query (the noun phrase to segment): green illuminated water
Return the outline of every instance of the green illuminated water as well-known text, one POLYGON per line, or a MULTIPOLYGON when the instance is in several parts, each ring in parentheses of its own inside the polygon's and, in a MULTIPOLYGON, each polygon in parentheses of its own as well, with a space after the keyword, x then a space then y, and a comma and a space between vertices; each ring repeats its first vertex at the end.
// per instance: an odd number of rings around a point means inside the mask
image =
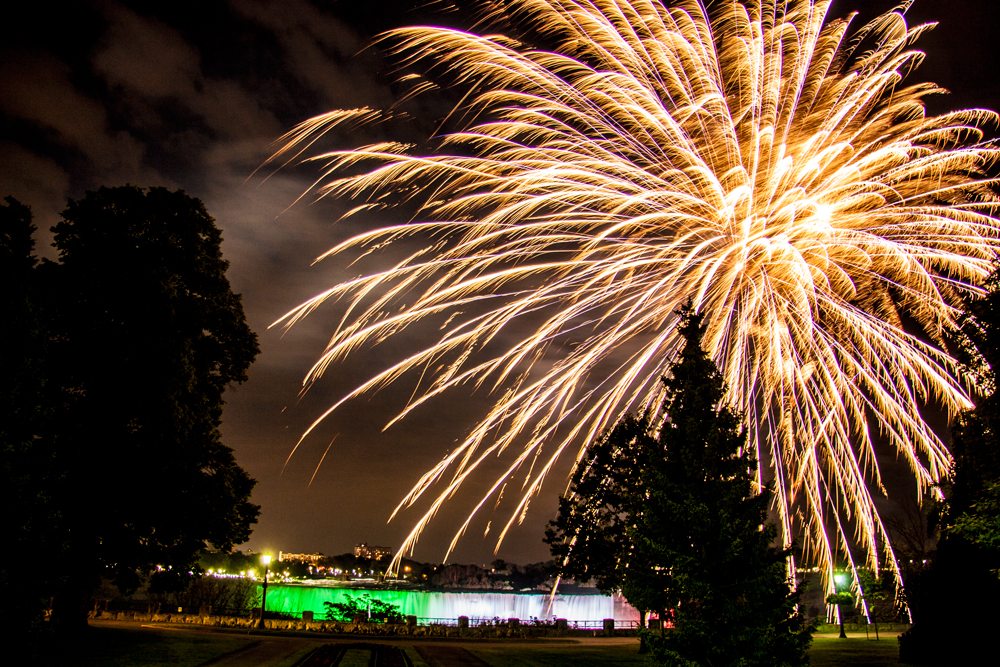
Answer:
POLYGON ((638 620, 637 612, 619 599, 601 595, 561 595, 509 593, 485 592, 452 592, 342 588, 312 585, 286 584, 268 584, 267 611, 286 613, 298 617, 305 611, 312 611, 317 620, 324 619, 326 610, 324 602, 346 602, 347 596, 357 597, 366 594, 375 599, 397 606, 402 614, 416 616, 420 619, 453 620, 466 615, 471 619, 516 618, 527 620, 533 618, 546 619, 565 618, 570 622, 599 621, 605 618, 614 618, 619 621, 638 620))

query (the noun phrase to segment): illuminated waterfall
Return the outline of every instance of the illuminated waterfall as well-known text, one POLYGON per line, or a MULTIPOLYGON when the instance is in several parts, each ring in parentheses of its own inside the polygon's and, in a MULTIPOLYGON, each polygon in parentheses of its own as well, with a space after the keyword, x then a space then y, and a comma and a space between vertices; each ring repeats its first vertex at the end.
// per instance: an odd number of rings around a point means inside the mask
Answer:
POLYGON ((312 611, 317 619, 323 618, 325 613, 324 602, 345 602, 348 596, 368 594, 373 598, 397 606, 402 614, 448 622, 465 615, 471 619, 516 618, 526 621, 535 618, 546 620, 565 618, 570 624, 613 618, 618 622, 638 621, 638 612, 618 596, 566 594, 560 595, 513 593, 485 591, 457 592, 339 588, 320 586, 271 584, 268 588, 267 608, 269 612, 278 612, 300 617, 304 611, 312 611))

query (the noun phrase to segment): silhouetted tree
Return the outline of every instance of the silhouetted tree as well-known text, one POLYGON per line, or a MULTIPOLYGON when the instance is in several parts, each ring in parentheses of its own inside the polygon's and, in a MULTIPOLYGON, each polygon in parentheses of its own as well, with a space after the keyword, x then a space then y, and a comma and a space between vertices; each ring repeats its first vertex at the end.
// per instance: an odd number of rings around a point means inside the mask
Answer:
POLYGON ((892 544, 904 574, 904 580, 908 578, 908 573, 923 569, 936 547, 937 537, 933 528, 937 505, 931 495, 928 491, 921 499, 915 493, 899 494, 894 498, 893 511, 885 519, 890 532, 892 544))
POLYGON ((506 578, 512 589, 517 590, 536 590, 555 577, 555 564, 551 560, 542 562, 530 563, 523 566, 515 565, 510 566, 510 571, 506 578))
POLYGON ((755 491, 757 463, 736 414, 723 404, 724 387, 720 372, 701 346, 703 332, 702 317, 687 307, 681 311, 680 332, 684 342, 678 358, 668 373, 659 442, 664 456, 649 477, 649 508, 642 516, 637 530, 668 576, 667 593, 674 629, 663 635, 650 637, 653 655, 662 663, 673 665, 808 665, 807 651, 811 641, 811 630, 796 610, 797 597, 787 579, 787 550, 776 547, 777 532, 767 518, 771 494, 766 487, 755 491))
POLYGON ((666 379, 663 407, 655 416, 628 417, 600 441, 573 476, 572 489, 576 494, 561 503, 560 515, 546 536, 555 555, 566 558, 564 572, 597 578, 603 588, 618 586, 629 600, 641 609, 655 609, 674 626, 666 633, 645 635, 656 661, 670 665, 806 665, 812 631, 796 610, 797 596, 787 581, 786 560, 790 552, 775 546, 777 531, 768 521, 769 489, 754 490, 757 464, 735 413, 723 405, 724 388, 720 373, 701 347, 702 318, 687 307, 681 311, 682 348, 666 379))
POLYGON ((590 446, 574 472, 567 495, 560 500, 557 518, 550 522, 545 535, 560 575, 584 583, 593 580, 604 594, 621 593, 640 613, 640 624, 644 626, 646 613, 652 610, 662 612, 666 610, 663 576, 635 529, 648 507, 648 476, 661 453, 657 440, 650 435, 651 428, 646 417, 626 416, 596 443, 590 446))
POLYGON ((326 618, 333 621, 348 622, 359 620, 376 623, 400 623, 404 620, 398 606, 373 597, 368 593, 359 596, 345 595, 342 602, 325 601, 326 618))
POLYGON ((239 296, 233 293, 225 276, 227 265, 220 252, 221 234, 199 200, 180 192, 127 187, 101 189, 69 204, 54 232, 59 261, 30 266, 30 306, 38 313, 37 326, 45 345, 40 375, 43 390, 34 405, 47 419, 32 424, 32 448, 52 455, 26 484, 53 509, 47 528, 54 533, 59 576, 53 587, 53 624, 62 629, 83 627, 90 595, 100 576, 110 576, 127 593, 154 566, 187 570, 206 546, 226 549, 247 539, 260 509, 248 500, 254 482, 237 464, 219 432, 225 387, 242 381, 257 352, 256 338, 247 325, 239 296))
POLYGON ((18 636, 39 626, 51 586, 60 540, 60 516, 51 494, 60 482, 53 465, 51 443, 41 436, 52 416, 42 396, 46 388, 44 366, 45 337, 41 331, 33 236, 35 229, 29 209, 9 196, 0 207, 0 373, 0 507, 0 531, 5 545, 0 550, 0 631, 18 636), (31 570, 30 575, 24 570, 29 562, 31 570))
POLYGON ((978 376, 980 386, 987 390, 974 409, 960 415, 952 430, 951 448, 954 460, 951 474, 942 486, 946 499, 940 511, 938 546, 928 569, 910 576, 906 583, 906 595, 914 620, 913 626, 900 640, 900 656, 906 663, 971 664, 994 651, 992 635, 994 605, 1000 594, 1000 432, 1000 398, 997 394, 997 369, 1000 362, 1000 271, 995 271, 987 283, 987 295, 968 304, 962 327, 964 336, 958 349, 969 374, 978 376))

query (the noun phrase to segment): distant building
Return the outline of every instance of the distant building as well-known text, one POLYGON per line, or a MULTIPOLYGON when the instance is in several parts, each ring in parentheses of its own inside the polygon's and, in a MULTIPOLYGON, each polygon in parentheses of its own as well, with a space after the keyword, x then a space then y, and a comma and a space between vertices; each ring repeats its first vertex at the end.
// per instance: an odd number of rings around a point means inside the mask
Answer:
POLYGON ((358 558, 364 558, 379 561, 391 558, 393 554, 392 547, 370 545, 364 542, 355 546, 354 551, 354 556, 358 558))
POLYGON ((308 554, 300 553, 290 553, 279 551, 278 560, 280 562, 297 562, 306 563, 314 566, 318 564, 321 559, 325 558, 324 554, 318 553, 312 553, 308 554))

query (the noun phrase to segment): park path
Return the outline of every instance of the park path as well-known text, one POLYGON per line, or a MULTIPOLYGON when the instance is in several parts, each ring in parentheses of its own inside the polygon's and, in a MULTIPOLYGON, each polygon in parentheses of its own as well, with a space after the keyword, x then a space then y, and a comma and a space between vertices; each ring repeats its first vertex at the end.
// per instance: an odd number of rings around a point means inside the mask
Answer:
POLYGON ((218 657, 203 664, 203 667, 257 667, 263 665, 291 665, 318 645, 318 641, 292 637, 270 636, 259 636, 256 640, 236 650, 218 657))
MULTIPOLYGON (((279 664, 301 667, 356 667, 360 664, 377 667, 412 667, 412 663, 401 647, 379 643, 331 642, 320 644, 299 638, 261 637, 255 641, 232 652, 205 663, 202 667, 244 667, 279 664)), ((489 667, 489 664, 463 647, 431 644, 413 647, 428 667, 489 667)))
POLYGON ((455 646, 429 645, 425 646, 416 646, 415 649, 422 659, 427 662, 430 667, 489 667, 489 664, 463 647, 455 646))
POLYGON ((365 643, 330 643, 317 648, 304 660, 296 665, 299 667, 413 667, 412 663, 402 648, 385 644, 365 643))

